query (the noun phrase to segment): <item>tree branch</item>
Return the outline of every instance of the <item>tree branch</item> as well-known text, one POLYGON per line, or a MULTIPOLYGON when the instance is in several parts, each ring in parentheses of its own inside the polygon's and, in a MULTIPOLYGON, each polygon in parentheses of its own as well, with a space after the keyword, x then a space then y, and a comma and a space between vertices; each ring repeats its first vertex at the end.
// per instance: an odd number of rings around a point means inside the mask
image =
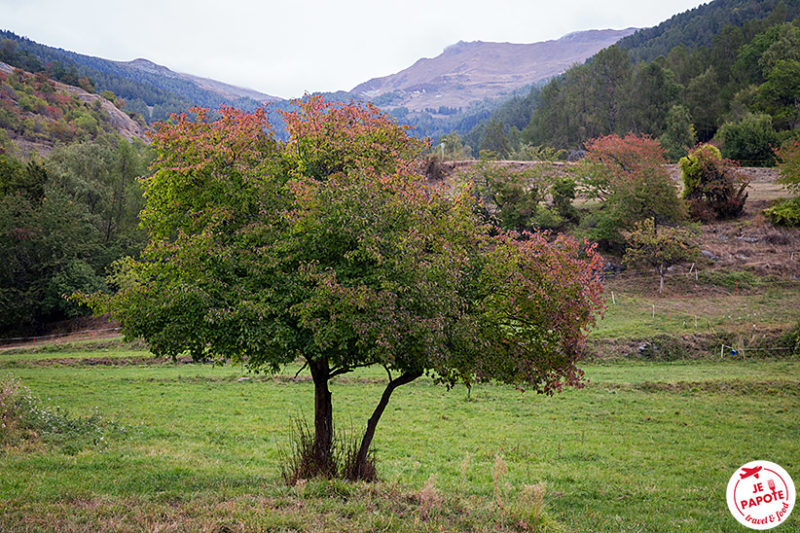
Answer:
POLYGON ((413 371, 402 374, 394 380, 390 380, 385 389, 380 400, 368 422, 366 430, 362 439, 356 459, 355 472, 351 473, 354 479, 358 479, 362 475, 370 445, 374 436, 376 427, 389 401, 392 392, 398 387, 413 381, 422 375, 422 372, 417 371, 413 371))
POLYGON ((336 368, 331 371, 329 377, 332 378, 339 375, 350 372, 351 371, 357 367, 350 367, 345 366, 337 368, 336 368))
POLYGON ((376 363, 374 362, 370 362, 368 363, 358 364, 354 365, 338 367, 332 369, 329 375, 330 378, 353 371, 354 369, 359 368, 367 367, 376 363))
POLYGON ((302 371, 308 366, 308 362, 306 361, 302 367, 298 370, 293 379, 297 379, 297 378, 302 371))

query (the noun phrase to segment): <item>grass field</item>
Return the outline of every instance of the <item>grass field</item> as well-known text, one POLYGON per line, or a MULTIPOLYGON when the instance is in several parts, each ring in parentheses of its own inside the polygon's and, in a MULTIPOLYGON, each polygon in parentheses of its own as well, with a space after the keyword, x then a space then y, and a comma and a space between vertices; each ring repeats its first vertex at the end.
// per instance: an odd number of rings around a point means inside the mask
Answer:
MULTIPOLYGON (((282 376, 254 376, 237 367, 148 362, 148 353, 116 348, 100 354, 121 364, 96 364, 97 352, 0 354, 0 379, 18 379, 47 405, 67 409, 73 417, 97 414, 114 424, 99 423, 101 437, 76 445, 56 440, 23 441, 0 451, 0 531, 438 531, 442 530, 519 531, 537 522, 540 531, 742 531, 726 509, 725 484, 738 466, 755 459, 775 461, 800 480, 800 360, 774 360, 593 363, 586 366, 589 385, 548 398, 489 384, 476 385, 468 402, 463 387, 449 391, 423 379, 397 390, 375 436, 381 482, 371 485, 316 481, 288 488, 281 481, 280 466, 293 418, 310 416, 313 392, 310 381, 289 379, 298 368, 287 368, 282 376)), ((333 383, 332 389, 338 429, 361 428, 382 391, 383 372, 366 370, 333 383)), ((797 511, 779 531, 800 530, 797 511)))
POLYGON ((591 333, 592 338, 643 338, 658 334, 681 335, 700 333, 733 332, 746 337, 761 333, 768 329, 787 329, 797 321, 800 304, 800 284, 788 287, 767 287, 738 294, 699 294, 683 293, 661 296, 644 296, 639 292, 616 290, 614 304, 611 299, 610 291, 607 291, 605 316, 591 333))

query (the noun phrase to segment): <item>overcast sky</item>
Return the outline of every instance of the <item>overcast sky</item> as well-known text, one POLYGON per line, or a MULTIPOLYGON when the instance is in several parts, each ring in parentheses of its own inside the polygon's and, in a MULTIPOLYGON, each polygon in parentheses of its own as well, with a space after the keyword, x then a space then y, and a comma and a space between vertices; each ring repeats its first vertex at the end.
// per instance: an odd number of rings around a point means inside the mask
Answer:
POLYGON ((215 79, 286 98, 302 96, 303 92, 349 90, 361 82, 400 71, 423 57, 435 57, 447 46, 459 41, 486 41, 528 43, 554 39, 578 30, 653 26, 675 14, 708 2, 693 0, 396 0, 342 0, 335 2, 308 0, 263 1, 229 0, 0 0, 0 27, 48 45, 114 60, 146 58, 175 70, 215 79))

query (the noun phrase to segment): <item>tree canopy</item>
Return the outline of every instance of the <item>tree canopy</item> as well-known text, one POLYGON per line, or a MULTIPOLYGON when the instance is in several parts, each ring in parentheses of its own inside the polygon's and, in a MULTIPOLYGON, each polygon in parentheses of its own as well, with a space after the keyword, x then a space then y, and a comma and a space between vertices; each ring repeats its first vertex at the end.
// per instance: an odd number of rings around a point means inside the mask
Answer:
POLYGON ((315 387, 314 473, 330 474, 333 469, 330 379, 359 367, 382 365, 388 374, 387 388, 370 420, 348 477, 365 477, 365 463, 375 428, 394 388, 426 374, 445 384, 494 379, 551 394, 565 385, 580 385, 582 374, 577 367, 586 331, 601 306, 598 272, 601 260, 592 246, 562 236, 551 242, 539 234, 491 233, 481 222, 471 186, 455 192, 433 188, 410 166, 421 145, 372 106, 331 103, 309 96, 284 115, 290 137, 286 143, 274 139, 264 112, 247 113, 228 108, 212 113, 197 108, 194 119, 181 115, 160 126, 152 141, 156 156, 153 175, 144 181, 146 204, 141 217, 151 241, 139 260, 129 262, 123 277, 127 280, 115 295, 90 297, 96 309, 107 311, 120 320, 126 335, 146 338, 154 352, 174 356, 187 350, 197 359, 240 362, 255 370, 276 369, 300 358, 309 367, 315 387))
POLYGON ((0 153, 0 294, 0 337, 38 334, 47 324, 84 315, 89 309, 63 298, 76 290, 89 291, 102 288, 105 269, 120 257, 138 253, 144 245, 144 232, 139 230, 137 216, 142 200, 136 178, 146 169, 146 147, 140 142, 131 143, 119 137, 104 135, 97 139, 56 148, 46 160, 33 159, 24 164, 9 154, 0 153))
POLYGON ((659 277, 659 287, 658 292, 662 293, 664 289, 664 279, 669 267, 676 264, 693 259, 697 254, 697 246, 690 231, 686 229, 677 227, 664 227, 658 228, 652 219, 645 219, 635 224, 632 231, 626 233, 627 242, 628 246, 624 256, 624 261, 627 265, 638 266, 648 266, 654 269, 659 277))
POLYGON ((602 200, 602 208, 592 217, 587 217, 585 223, 590 226, 589 234, 593 240, 597 240, 610 247, 618 246, 625 242, 619 230, 632 226, 637 222, 650 218, 659 223, 674 224, 682 222, 686 217, 686 207, 678 196, 676 185, 670 178, 665 165, 664 151, 657 140, 647 137, 639 137, 633 134, 629 134, 624 137, 613 135, 597 138, 587 143, 587 155, 580 163, 581 184, 588 194, 602 200))

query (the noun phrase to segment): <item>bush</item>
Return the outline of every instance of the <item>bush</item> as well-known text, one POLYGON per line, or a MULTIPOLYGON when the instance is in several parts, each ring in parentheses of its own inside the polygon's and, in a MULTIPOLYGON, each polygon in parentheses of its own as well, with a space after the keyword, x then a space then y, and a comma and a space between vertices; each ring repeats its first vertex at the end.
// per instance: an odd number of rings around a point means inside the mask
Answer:
POLYGON ((510 179, 508 182, 495 184, 495 191, 494 195, 499 211, 500 224, 503 229, 520 231, 533 229, 533 219, 537 213, 541 195, 539 189, 535 186, 526 184, 520 180, 510 179))
POLYGON ((522 231, 533 229, 536 225, 534 220, 539 209, 539 205, 543 198, 542 182, 545 177, 535 170, 515 171, 502 167, 491 161, 482 160, 475 168, 475 180, 478 191, 486 207, 496 209, 494 214, 499 222, 500 227, 507 230, 522 231))
MULTIPOLYGON (((776 154, 779 161, 778 166, 780 174, 778 181, 791 191, 800 192, 800 140, 792 139, 783 144, 776 154)), ((800 196, 791 199, 780 201, 762 212, 774 225, 795 226, 800 226, 800 196)))
POLYGON ((727 122, 719 129, 717 136, 722 144, 722 155, 726 158, 736 160, 747 166, 761 166, 768 167, 774 165, 775 159, 773 148, 778 142, 778 137, 773 128, 772 120, 769 115, 761 114, 755 115, 749 114, 737 123, 727 122))
POLYGON ((784 185, 791 190, 800 191, 800 140, 793 139, 783 144, 776 154, 779 160, 778 166, 780 174, 778 182, 784 185))
POLYGON ((796 197, 791 199, 780 201, 776 203, 771 207, 764 210, 763 213, 768 220, 774 225, 778 225, 794 227, 800 227, 800 197, 796 197))
POLYGON ((800 321, 798 321, 796 325, 782 336, 779 341, 780 346, 786 349, 789 355, 800 355, 800 321))
POLYGON ((591 211, 581 216, 580 223, 578 229, 577 236, 582 239, 586 239, 592 242, 597 242, 603 249, 622 253, 624 250, 624 239, 619 232, 617 222, 602 211, 591 211))
POLYGON ((664 151, 658 142, 648 137, 638 137, 631 133, 623 138, 616 135, 599 138, 586 143, 587 155, 578 166, 581 179, 580 185, 589 197, 598 198, 602 203, 602 208, 597 216, 605 220, 597 220, 595 227, 599 232, 594 238, 609 243, 611 248, 619 248, 625 241, 620 231, 644 219, 655 219, 658 224, 677 224, 686 218, 686 207, 678 196, 677 190, 665 167, 664 151))
POLYGON ((42 310, 46 315, 63 316, 70 318, 74 318, 88 314, 89 310, 85 305, 67 297, 76 292, 92 293, 106 288, 102 278, 96 274, 95 270, 87 263, 81 259, 73 259, 66 264, 63 269, 51 277, 44 292, 42 303, 42 310))
POLYGON ((706 222, 714 218, 719 219, 731 218, 741 215, 747 195, 748 180, 736 172, 737 166, 734 162, 723 158, 718 148, 709 144, 703 144, 695 148, 679 161, 684 185, 683 197, 688 201, 690 214, 694 219, 706 222))
POLYGON ((91 135, 96 135, 98 128, 98 123, 96 119, 92 116, 86 113, 81 112, 74 120, 74 123, 77 128, 86 132, 91 135))
POLYGON ((546 230, 553 230, 561 228, 564 224, 565 220, 556 212, 546 207, 541 207, 536 211, 534 216, 530 218, 530 224, 535 227, 546 230))
POLYGON ((576 184, 574 180, 570 178, 556 178, 553 183, 551 189, 553 200, 553 204, 559 216, 565 219, 572 220, 577 220, 577 211, 572 204, 576 195, 576 184))

